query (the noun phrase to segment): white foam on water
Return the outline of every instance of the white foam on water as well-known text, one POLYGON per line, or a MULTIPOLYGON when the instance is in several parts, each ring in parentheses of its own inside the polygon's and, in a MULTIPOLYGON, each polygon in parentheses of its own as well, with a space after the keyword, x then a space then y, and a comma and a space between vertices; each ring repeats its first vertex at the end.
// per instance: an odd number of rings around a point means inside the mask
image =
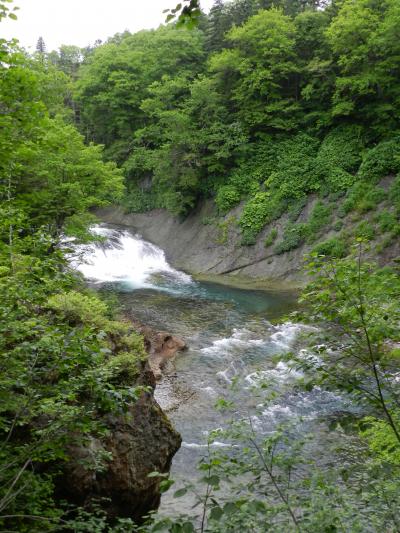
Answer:
POLYGON ((197 449, 210 447, 215 448, 229 448, 233 447, 232 445, 227 443, 216 441, 212 442, 209 446, 208 444, 190 443, 183 441, 181 446, 184 448, 191 449, 197 449))
POLYGON ((207 387, 203 387, 199 389, 204 392, 211 397, 214 398, 218 396, 218 394, 212 387, 208 386, 207 387))
POLYGON ((117 232, 111 229, 96 225, 91 231, 95 234, 107 238, 107 245, 95 244, 79 247, 78 250, 83 254, 82 261, 74 265, 87 279, 97 282, 124 282, 133 287, 155 287, 150 281, 151 276, 158 274, 164 274, 178 283, 188 284, 192 282, 191 277, 184 273, 176 270, 170 266, 166 260, 163 250, 152 244, 143 240, 140 236, 131 234, 127 231, 117 232))
POLYGON ((220 382, 224 382, 230 384, 232 384, 233 378, 234 378, 238 375, 238 371, 233 363, 234 362, 231 362, 228 368, 225 369, 216 373, 217 378, 220 382))
POLYGON ((306 349, 302 349, 298 351, 297 357, 313 365, 316 365, 322 363, 322 359, 319 357, 314 353, 306 349))
POLYGON ((283 382, 290 381, 288 380, 301 378, 303 375, 302 373, 294 369, 282 361, 279 361, 276 366, 277 367, 271 369, 253 372, 249 374, 245 377, 245 381, 251 386, 260 386, 264 382, 268 382, 269 380, 283 382))
POLYGON ((292 410, 289 406, 284 406, 279 404, 275 404, 270 406, 266 409, 262 411, 262 415, 268 417, 275 418, 275 417, 284 415, 285 416, 294 416, 294 414, 292 410))
POLYGON ((296 338, 304 326, 300 324, 296 324, 289 322, 276 326, 273 326, 275 332, 271 334, 270 339, 277 347, 286 351, 290 349, 296 339, 296 338))
POLYGON ((266 341, 262 339, 258 339, 250 338, 255 334, 245 328, 234 328, 230 337, 219 339, 213 342, 211 346, 204 348, 200 350, 202 354, 210 356, 221 355, 226 355, 233 350, 259 346, 263 345, 266 341))

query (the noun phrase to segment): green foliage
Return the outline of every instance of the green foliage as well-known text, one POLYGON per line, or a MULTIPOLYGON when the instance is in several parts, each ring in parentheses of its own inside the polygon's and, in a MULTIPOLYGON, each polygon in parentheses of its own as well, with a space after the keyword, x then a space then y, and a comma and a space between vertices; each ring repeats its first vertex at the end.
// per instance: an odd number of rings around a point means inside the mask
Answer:
POLYGON ((378 419, 371 417, 367 417, 363 419, 364 428, 361 433, 361 434, 366 440, 373 453, 377 455, 378 459, 387 464, 398 467, 400 463, 400 447, 398 446, 398 442, 387 421, 378 419))
POLYGON ((314 163, 319 144, 317 140, 306 134, 301 133, 289 139, 285 139, 278 143, 276 148, 278 154, 276 166, 265 182, 266 189, 273 191, 279 197, 292 200, 301 198, 305 195, 319 190, 320 186, 318 178, 315 174, 314 163))
POLYGON ((275 253, 280 254, 290 251, 299 247, 305 240, 306 228, 306 224, 288 224, 285 229, 283 233, 282 240, 276 245, 274 249, 275 253))
POLYGON ((110 358, 106 365, 106 369, 110 371, 110 382, 120 385, 124 384, 129 385, 134 385, 141 371, 141 361, 136 354, 129 352, 122 352, 110 358))
POLYGON ((398 96, 398 88, 395 83, 399 54, 399 42, 396 37, 400 19, 400 14, 397 0, 389 0, 383 3, 366 0, 345 0, 325 33, 333 52, 333 56, 340 69, 335 84, 332 113, 335 117, 348 117, 356 121, 365 121, 374 133, 382 135, 389 130, 397 129, 395 116, 398 96))
POLYGON ((313 242, 317 237, 331 221, 332 209, 332 205, 325 204, 321 201, 318 201, 315 205, 313 209, 307 222, 306 228, 307 238, 308 242, 313 242))
MULTIPOLYGON (((84 144, 83 138, 73 126, 61 119, 70 115, 61 108, 65 78, 41 61, 32 60, 2 39, 0 73, 1 126, 0 156, 0 337, 0 529, 36 533, 64 529, 80 531, 77 506, 70 508, 56 497, 57 479, 74 446, 86 446, 92 438, 105 439, 108 431, 106 416, 124 414, 144 390, 133 382, 127 384, 114 381, 107 362, 113 352, 129 352, 139 360, 144 354, 143 341, 128 325, 115 321, 108 306, 94 295, 80 291, 81 283, 69 270, 62 241, 65 235, 84 242, 89 236, 88 225, 94 222, 88 209, 120 199, 124 189, 121 172, 115 164, 102 162, 102 147, 84 144)), ((102 472, 110 454, 103 449, 93 454, 93 472, 102 472)), ((91 531, 100 530, 101 519, 92 516, 89 521, 93 527, 91 531)), ((9 10, 0 3, 0 19, 9 10)))
POLYGON ((374 209, 385 199, 387 195, 384 189, 381 188, 368 183, 361 182, 357 182, 353 187, 348 190, 346 197, 342 205, 340 206, 339 215, 344 216, 352 211, 356 211, 362 214, 374 209))
POLYGON ((160 203, 157 199, 156 194, 151 190, 143 190, 138 187, 132 187, 123 198, 123 205, 127 210, 127 211, 132 213, 145 212, 160 207, 160 203))
MULTIPOLYGON (((247 201, 240 224, 244 243, 253 243, 262 227, 288 209, 291 222, 295 222, 299 206, 312 194, 326 196, 364 187, 358 182, 374 184, 383 176, 397 173, 398 90, 395 82, 399 53, 396 30, 400 17, 395 0, 379 4, 370 0, 345 1, 334 7, 316 10, 317 2, 296 3, 291 1, 235 0, 230 3, 217 2, 207 17, 199 14, 197 3, 181 3, 169 11, 169 19, 180 17, 192 23, 192 14, 199 17, 196 29, 188 32, 171 25, 157 30, 118 35, 93 51, 79 68, 75 89, 75 97, 80 108, 81 127, 87 137, 105 144, 107 157, 123 164, 130 194, 124 205, 134 212, 163 206, 176 215, 186 216, 201 198, 212 195, 221 214, 226 214, 242 200, 247 201)), ((347 198, 341 213, 368 211, 381 196, 370 191, 362 192, 364 198, 347 198)))
POLYGON ((274 253, 281 254, 297 248, 306 242, 310 243, 315 241, 318 237, 318 236, 331 221, 331 217, 332 207, 319 200, 315 205, 311 213, 307 222, 301 223, 295 223, 292 221, 294 217, 291 218, 289 209, 289 222, 285 228, 282 236, 282 240, 275 246, 274 253))
POLYGON ((370 183, 375 184, 379 182, 383 178, 389 175, 397 174, 400 170, 400 138, 396 137, 388 141, 383 141, 376 146, 370 149, 366 152, 361 165, 360 168, 359 174, 362 179, 370 183))
POLYGON ((241 196, 237 189, 231 185, 225 185, 218 189, 217 196, 216 194, 215 202, 217 206, 219 211, 224 214, 226 213, 239 203, 241 196))
POLYGON ((313 254, 309 263, 309 273, 313 276, 313 280, 303 294, 303 301, 309 305, 311 310, 310 320, 325 320, 332 325, 332 331, 328 332, 331 354, 322 349, 323 360, 317 372, 322 381, 359 395, 362 400, 371 402, 380 411, 382 418, 386 420, 400 447, 400 436, 397 419, 397 391, 390 385, 396 377, 397 369, 397 361, 389 347, 400 339, 396 324, 399 317, 399 310, 396 302, 400 289, 399 275, 389 269, 379 269, 377 265, 363 262, 363 239, 359 238, 352 257, 335 261, 313 254), (333 355, 339 342, 342 347, 338 353, 343 353, 347 356, 341 359, 333 355))
MULTIPOLYGON (((295 95, 291 88, 285 90, 285 85, 297 71, 295 60, 294 46, 295 28, 292 20, 279 10, 272 8, 268 10, 263 10, 249 19, 243 26, 233 28, 228 35, 228 40, 232 42, 235 47, 228 66, 234 74, 236 81, 232 93, 232 98, 239 108, 239 117, 251 128, 262 126, 280 130, 290 130, 296 123, 295 118, 298 107, 295 101, 295 95), (263 102, 264 96, 268 96, 267 102, 263 102)), ((221 68, 218 56, 213 59, 212 72, 219 73, 221 68)))
MULTIPOLYGON (((63 235, 87 241, 92 208, 122 200, 122 173, 111 160, 122 164, 130 195, 124 202, 132 211, 163 207, 178 215, 187 215, 203 196, 214 196, 220 213, 226 213, 242 200, 246 202, 239 221, 245 244, 252 244, 263 227, 287 212, 289 222, 274 252, 283 253, 315 240, 332 221, 332 206, 318 200, 307 222, 296 223, 310 198, 347 193, 338 214, 360 216, 376 209, 385 200, 385 210, 371 222, 364 219, 354 233, 369 241, 377 230, 387 233, 381 247, 389 245, 399 236, 400 191, 399 120, 400 11, 398 0, 345 0, 328 7, 315 2, 236 0, 223 6, 218 2, 208 18, 200 14, 197 1, 188 1, 170 10, 184 25, 197 24, 191 32, 172 26, 132 34, 125 32, 90 50, 62 46, 58 52, 46 54, 42 43, 38 55, 30 59, 4 38, 0 40, 0 319, 0 486, 0 525, 3 530, 39 532, 64 529, 78 531, 133 531, 138 528, 126 519, 111 526, 101 510, 66 509, 55 497, 55 480, 73 444, 87 444, 92 436, 107 438, 106 417, 124 413, 143 391, 134 385, 144 354, 143 341, 126 322, 116 320, 106 303, 81 287, 68 270, 60 244, 63 235), (382 178, 392 177, 387 190, 377 186, 382 178), (71 122, 76 117, 86 142, 71 122)), ((372 417, 363 420, 362 435, 369 447, 375 472, 360 468, 347 484, 348 471, 340 482, 316 471, 301 480, 293 474, 301 457, 290 430, 283 429, 261 441, 248 423, 233 424, 225 436, 233 445, 229 454, 206 458, 200 466, 206 498, 197 497, 206 518, 201 531, 277 530, 340 531, 343 525, 350 531, 397 531, 394 515, 399 505, 397 473, 389 480, 385 468, 399 465, 399 422, 397 389, 398 355, 392 345, 398 341, 398 275, 348 257, 348 239, 339 237, 316 244, 310 267, 313 280, 304 295, 311 322, 328 324, 327 343, 317 366, 301 361, 294 362, 313 375, 306 384, 346 390, 363 407, 373 405, 372 417), (231 495, 216 499, 222 481, 231 485, 231 495)), ((148 530, 194 531, 193 516, 151 524, 148 530)), ((0 18, 16 18, 8 0, 0 3, 0 18)), ((100 453, 94 460, 95 473, 102 474, 107 457, 100 453)), ((226 242, 231 218, 220 223, 220 242, 226 242)), ((278 232, 273 228, 264 243, 268 247, 276 241, 278 232)), ((167 489, 173 481, 165 478, 162 488, 167 489)), ((226 399, 219 405, 231 407, 226 399)))
POLYGON ((235 222, 236 221, 235 217, 232 216, 222 221, 218 222, 216 226, 219 231, 219 234, 216 240, 217 243, 222 245, 227 243, 228 239, 228 235, 229 229, 235 222))
POLYGON ((399 224, 399 222, 394 213, 385 209, 381 210, 375 217, 375 221, 379 224, 379 228, 382 233, 389 231, 396 230, 399 224))
MULTIPOLYGON (((126 370, 106 362, 113 349, 142 348, 137 354, 129 354, 137 363, 143 352, 143 340, 129 338, 127 326, 111 320, 107 306, 95 297, 68 290, 75 282, 60 271, 58 257, 43 258, 23 255, 14 258, 14 270, 0 280, 1 309, 1 328, 0 359, 3 370, 0 386, 1 405, 0 432, 3 444, 1 457, 3 490, 0 495, 2 508, 8 514, 29 514, 41 516, 51 521, 63 515, 63 509, 56 503, 53 492, 53 479, 62 462, 68 459, 68 445, 83 444, 92 436, 103 437, 107 432, 106 423, 102 419, 103 414, 124 412, 140 393, 140 387, 135 387, 135 381, 124 381, 126 370), (6 494, 11 482, 13 486, 10 500, 6 494), (55 462, 59 465, 55 472, 49 465, 55 462), (34 465, 43 465, 37 474, 34 465), (123 379, 115 381, 119 374, 123 379)), ((35 531, 29 521, 21 520, 18 530, 35 531)), ((3 521, 0 517, 2 524, 10 526, 14 523, 13 519, 3 521)), ((40 520, 37 531, 43 531, 45 526, 40 520)), ((114 356, 124 360, 122 353, 114 356)), ((103 464, 99 456, 98 469, 103 464)), ((134 374, 129 368, 129 377, 134 374)))
POLYGON ((375 229, 373 225, 369 222, 365 220, 361 222, 360 222, 356 228, 355 231, 355 236, 363 239, 366 241, 372 241, 375 236, 375 229))
POLYGON ((358 126, 341 126, 331 131, 324 139, 320 146, 316 160, 316 168, 319 173, 323 188, 330 192, 345 191, 354 183, 355 179, 354 175, 358 169, 361 162, 361 155, 363 150, 362 129, 358 126))
POLYGON ((348 248, 347 244, 344 239, 340 238, 332 238, 330 239, 319 243, 313 248, 312 252, 319 256, 323 256, 340 259, 344 257, 348 254, 348 248))
POLYGON ((75 291, 65 293, 60 293, 50 297, 47 304, 49 308, 55 311, 67 321, 71 323, 82 322, 88 323, 96 327, 102 328, 106 326, 107 322, 106 316, 107 308, 106 304, 102 302, 95 296, 89 296, 75 291))
POLYGON ((350 173, 356 173, 361 162, 363 147, 363 132, 360 126, 353 125, 351 126, 343 126, 335 128, 326 136, 321 144, 318 154, 318 160, 322 165, 326 165, 328 169, 333 170, 337 168, 350 173))
POLYGON ((251 241, 261 230, 266 224, 278 218, 283 212, 285 205, 283 201, 272 199, 270 193, 266 192, 258 192, 246 203, 239 221, 239 224, 242 229, 243 236, 251 241))
POLYGON ((307 197, 301 197, 301 198, 297 200, 289 206, 287 213, 290 222, 294 223, 296 222, 307 203, 307 197))
POLYGON ((388 196, 389 200, 394 206, 398 215, 400 214, 400 173, 399 173, 394 180, 389 190, 388 196))
POLYGON ((265 239, 264 244, 264 245, 266 248, 272 245, 275 241, 278 235, 278 232, 276 228, 273 228, 269 233, 265 239))

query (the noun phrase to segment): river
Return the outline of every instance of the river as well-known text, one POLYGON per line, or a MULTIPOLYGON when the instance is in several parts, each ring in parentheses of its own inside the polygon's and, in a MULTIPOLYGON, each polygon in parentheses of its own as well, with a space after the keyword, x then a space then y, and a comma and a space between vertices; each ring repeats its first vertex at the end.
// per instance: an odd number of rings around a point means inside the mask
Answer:
MULTIPOLYGON (((314 357, 306 348, 304 336, 311 328, 283 318, 296 308, 296 294, 290 291, 246 290, 224 284, 197 281, 169 265, 161 249, 124 229, 105 225, 94 228, 96 233, 106 238, 106 242, 81 249, 85 260, 77 266, 90 284, 102 290, 116 293, 123 307, 145 324, 183 337, 189 349, 177 355, 172 371, 158 384, 155 396, 182 436, 183 443, 173 462, 171 474, 177 489, 186 481, 194 481, 199 475, 196 464, 205 452, 208 432, 213 429, 227 426, 231 416, 215 409, 217 398, 228 397, 235 401, 237 416, 249 416, 259 434, 269 434, 279 423, 293 420, 302 431, 318 431, 317 447, 323 460, 330 460, 323 455, 324 440, 333 439, 323 421, 350 407, 342 396, 317 388, 306 393, 295 385, 302 375, 285 362, 284 354, 292 350, 305 357, 314 357), (266 379, 271 389, 279 393, 276 399, 260 410, 251 390, 266 379)), ((191 497, 175 499, 169 491, 163 497, 160 513, 173 514, 190 509, 191 497)), ((216 441, 213 446, 225 447, 228 443, 216 441)))

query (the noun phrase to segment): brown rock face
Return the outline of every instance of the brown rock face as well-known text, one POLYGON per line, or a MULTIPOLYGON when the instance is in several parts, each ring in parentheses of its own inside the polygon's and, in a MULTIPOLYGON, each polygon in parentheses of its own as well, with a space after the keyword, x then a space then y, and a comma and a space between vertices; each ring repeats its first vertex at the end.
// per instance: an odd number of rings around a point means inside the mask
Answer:
POLYGON ((187 347, 183 339, 164 331, 157 331, 147 326, 142 325, 136 321, 132 320, 137 330, 144 336, 147 350, 149 354, 149 365, 154 375, 156 380, 160 380, 163 372, 169 361, 173 360, 176 353, 185 350, 187 347))
POLYGON ((70 449, 70 454, 73 459, 69 462, 63 474, 60 495, 80 505, 89 505, 99 498, 107 498, 100 504, 111 520, 116 517, 129 517, 139 522, 144 515, 158 507, 160 501, 159 478, 149 478, 148 473, 156 471, 163 473, 169 472, 172 458, 181 445, 181 437, 175 430, 150 393, 144 393, 140 399, 131 407, 127 413, 118 417, 109 417, 107 424, 111 434, 103 439, 93 438, 88 446, 77 446, 70 449), (111 453, 112 458, 106 464, 104 471, 95 473, 94 467, 96 457, 106 453, 111 453))
POLYGON ((68 450, 69 460, 66 464, 59 478, 57 489, 58 496, 76 504, 90 508, 92 503, 98 503, 112 522, 115 517, 128 517, 139 523, 144 515, 157 508, 160 502, 160 478, 147 476, 152 472, 168 473, 174 456, 181 444, 181 438, 153 397, 153 392, 165 364, 180 350, 186 347, 184 341, 168 333, 156 331, 139 323, 131 317, 130 321, 144 337, 149 360, 144 364, 136 385, 149 386, 149 392, 144 392, 136 403, 132 404, 127 413, 117 416, 108 415, 103 421, 109 431, 108 436, 100 438, 93 437, 84 445, 71 445, 68 450), (99 472, 98 464, 105 464, 99 472))

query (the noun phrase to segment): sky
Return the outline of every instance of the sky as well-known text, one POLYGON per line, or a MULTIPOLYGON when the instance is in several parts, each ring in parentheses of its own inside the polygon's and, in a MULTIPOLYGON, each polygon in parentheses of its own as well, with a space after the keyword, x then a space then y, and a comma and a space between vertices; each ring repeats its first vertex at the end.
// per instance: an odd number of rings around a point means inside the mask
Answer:
MULTIPOLYGON (((97 39, 105 40, 116 33, 126 30, 133 32, 143 29, 157 28, 164 21, 166 15, 161 12, 165 9, 175 7, 179 0, 15 0, 12 5, 20 7, 17 21, 9 20, 1 22, 1 37, 8 39, 15 37, 19 39, 21 45, 28 50, 34 50, 39 36, 43 37, 48 51, 59 48, 60 44, 72 44, 81 47, 91 44, 97 39)), ((201 0, 202 8, 207 12, 213 3, 213 0, 201 0)))

